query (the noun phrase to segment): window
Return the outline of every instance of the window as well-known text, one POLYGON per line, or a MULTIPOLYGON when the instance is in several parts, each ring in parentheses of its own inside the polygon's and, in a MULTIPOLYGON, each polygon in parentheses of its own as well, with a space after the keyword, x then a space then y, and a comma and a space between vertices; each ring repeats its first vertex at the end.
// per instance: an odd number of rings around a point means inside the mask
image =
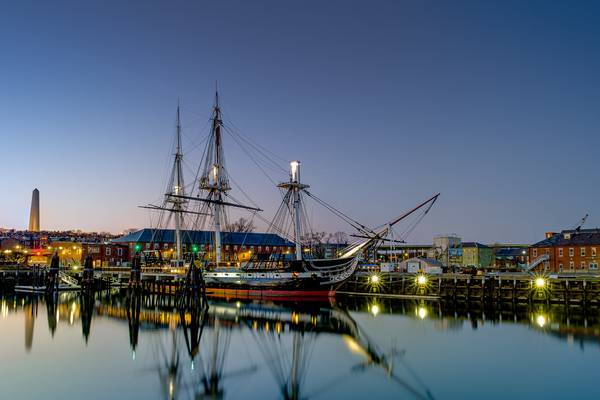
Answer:
POLYGON ((533 252, 533 256, 534 258, 537 257, 537 249, 533 249, 532 254, 533 252))
POLYGON ((163 245, 163 249, 168 249, 168 243, 164 243, 163 245))
POLYGON ((570 261, 569 264, 570 269, 574 269, 574 261, 570 261))
POLYGON ((159 249, 159 244, 158 243, 154 243, 154 248, 155 250, 159 249))
POLYGON ((574 255, 574 248, 569 248, 569 257, 573 257, 574 255))
POLYGON ((563 257, 563 248, 559 248, 558 251, 558 255, 559 257, 563 257))
POLYGON ((585 269, 586 265, 585 261, 582 261, 581 264, 581 269, 585 269))
POLYGON ((598 264, 594 262, 592 264, 591 262, 589 266, 590 270, 597 270, 598 268, 598 264))
POLYGON ((150 243, 146 243, 145 246, 146 249, 150 249, 150 243))
POLYGON ((559 263, 559 271, 562 272, 563 270, 563 264, 561 263, 559 263))
POLYGON ((592 257, 596 257, 596 249, 597 248, 593 247, 591 249, 591 255, 592 257))
POLYGON ((580 250, 580 255, 583 257, 587 256, 586 255, 586 249, 585 247, 581 247, 580 250))
POLYGON ((111 254, 111 249, 110 247, 106 247, 105 251, 105 255, 108 256, 112 255, 111 254))
POLYGON ((121 248, 117 248, 117 255, 119 256, 123 256, 123 249, 121 248))

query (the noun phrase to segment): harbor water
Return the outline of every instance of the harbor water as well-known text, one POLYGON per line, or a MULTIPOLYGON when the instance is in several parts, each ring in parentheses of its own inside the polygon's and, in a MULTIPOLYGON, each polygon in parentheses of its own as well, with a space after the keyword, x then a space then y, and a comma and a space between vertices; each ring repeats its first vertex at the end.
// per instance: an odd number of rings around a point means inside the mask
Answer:
POLYGON ((488 309, 480 304, 452 304, 435 301, 378 299, 369 297, 340 297, 328 303, 269 303, 230 301, 210 301, 207 308, 198 313, 176 309, 173 297, 135 296, 121 290, 87 295, 68 293, 52 296, 0 294, 0 370, 2 399, 338 399, 600 399, 600 386, 597 381, 600 356, 600 327, 598 310, 554 305, 504 305, 488 309))

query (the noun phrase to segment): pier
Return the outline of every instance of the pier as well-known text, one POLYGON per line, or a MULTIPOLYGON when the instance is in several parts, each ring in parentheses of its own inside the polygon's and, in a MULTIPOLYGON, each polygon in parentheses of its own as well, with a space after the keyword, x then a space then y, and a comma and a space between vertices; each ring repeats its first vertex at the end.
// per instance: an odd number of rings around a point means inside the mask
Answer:
MULTIPOLYGON (((429 300, 441 299, 456 302, 515 303, 546 303, 572 305, 600 305, 600 275, 583 275, 550 276, 527 274, 502 274, 491 276, 475 276, 464 274, 450 274, 432 275, 401 273, 382 273, 358 272, 337 289, 336 293, 342 295, 357 295, 384 298, 413 298, 429 300)), ((157 268, 142 268, 136 284, 142 294, 175 295, 186 281, 185 274, 157 268)), ((29 268, 11 268, 0 270, 0 287, 10 289, 20 285, 31 285, 40 278, 40 273, 47 274, 47 270, 35 271, 29 268)), ((131 278, 131 269, 126 268, 95 269, 93 274, 96 287, 129 287, 131 278)), ((84 271, 61 270, 59 276, 62 281, 68 281, 73 285, 84 280, 84 271)), ((209 289, 206 294, 212 294, 209 289)))
POLYGON ((519 303, 545 302, 549 303, 600 305, 600 275, 562 276, 549 276, 526 274, 505 274, 490 276, 475 276, 464 274, 452 274, 430 275, 399 273, 357 273, 342 285, 336 292, 342 294, 368 295, 386 298, 410 298, 441 299, 459 302, 475 302, 500 303, 508 302, 519 303))

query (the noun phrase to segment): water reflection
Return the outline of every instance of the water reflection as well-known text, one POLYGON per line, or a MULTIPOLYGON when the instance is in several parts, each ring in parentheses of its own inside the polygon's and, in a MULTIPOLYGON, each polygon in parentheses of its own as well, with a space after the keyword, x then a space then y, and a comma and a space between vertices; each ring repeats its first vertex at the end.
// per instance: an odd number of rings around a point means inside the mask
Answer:
POLYGON ((52 338, 62 329, 80 324, 82 341, 87 346, 92 337, 96 318, 126 322, 132 361, 140 364, 143 373, 156 376, 161 392, 160 398, 170 399, 185 398, 227 398, 236 382, 252 380, 254 376, 270 376, 271 392, 284 399, 309 399, 326 395, 337 386, 349 384, 359 374, 379 371, 405 398, 434 399, 423 371, 418 371, 407 362, 406 353, 409 349, 393 346, 387 350, 369 335, 357 320, 396 318, 413 319, 417 324, 428 323, 436 330, 478 330, 482 325, 518 324, 581 346, 600 343, 600 325, 597 312, 580 308, 545 305, 526 306, 508 305, 492 308, 476 304, 452 304, 428 301, 403 301, 357 297, 341 297, 334 303, 283 304, 234 301, 230 302, 221 301, 179 309, 173 296, 143 296, 139 292, 115 291, 98 293, 63 293, 44 296, 6 295, 0 297, 0 316, 4 319, 15 313, 23 314, 25 323, 24 333, 26 353, 36 346, 34 340, 38 310, 46 310, 47 326, 52 338), (336 336, 352 357, 328 360, 315 353, 319 340, 336 336), (317 380, 308 371, 318 367, 331 360, 333 368, 317 380), (141 343, 154 349, 151 353, 144 347, 144 363, 136 359, 141 343), (232 341, 237 345, 232 353, 232 341))

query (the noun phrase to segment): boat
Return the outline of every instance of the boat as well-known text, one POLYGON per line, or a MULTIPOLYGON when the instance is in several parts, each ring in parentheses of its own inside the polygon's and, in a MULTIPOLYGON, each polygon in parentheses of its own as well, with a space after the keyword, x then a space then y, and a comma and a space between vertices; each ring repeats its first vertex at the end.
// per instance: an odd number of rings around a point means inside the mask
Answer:
POLYGON ((226 167, 223 145, 223 131, 231 128, 224 124, 217 90, 210 120, 210 131, 197 174, 190 193, 186 191, 182 169, 181 123, 179 105, 177 109, 175 152, 169 181, 162 205, 151 204, 141 207, 167 212, 174 221, 175 235, 175 259, 170 262, 177 267, 185 266, 182 242, 182 228, 185 224, 184 216, 192 216, 192 226, 196 229, 209 225, 213 233, 214 247, 213 257, 206 257, 202 269, 208 296, 245 298, 286 297, 320 298, 333 296, 337 287, 355 273, 361 255, 370 247, 384 240, 395 224, 420 211, 423 217, 429 211, 439 197, 438 193, 407 212, 376 229, 371 229, 340 212, 308 190, 310 186, 301 181, 299 160, 289 162, 289 176, 287 180, 276 185, 282 191, 282 202, 272 221, 268 221, 270 230, 289 240, 294 246, 294 252, 233 263, 222 261, 222 238, 227 209, 234 208, 252 213, 253 217, 263 211, 259 207, 242 204, 229 193, 231 189, 229 173, 226 167), (308 196, 347 222, 358 231, 357 240, 338 252, 337 259, 319 259, 304 251, 303 240, 306 230, 305 200, 308 196))

